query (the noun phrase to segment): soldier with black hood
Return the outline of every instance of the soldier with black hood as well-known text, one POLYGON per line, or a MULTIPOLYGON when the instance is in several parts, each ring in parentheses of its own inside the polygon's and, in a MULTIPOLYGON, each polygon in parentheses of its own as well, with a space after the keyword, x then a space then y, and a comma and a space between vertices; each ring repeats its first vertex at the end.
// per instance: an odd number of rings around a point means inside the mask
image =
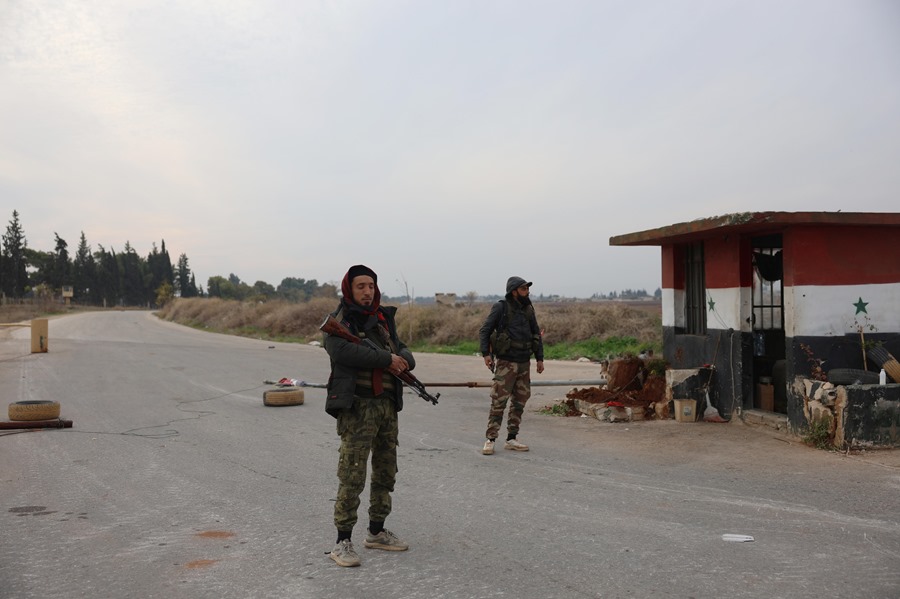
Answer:
POLYGON ((411 352, 398 338, 395 321, 396 307, 381 307, 376 273, 364 265, 351 266, 341 283, 342 301, 332 315, 358 337, 373 341, 379 348, 352 343, 338 336, 325 335, 324 346, 331 360, 331 373, 327 386, 326 411, 337 419, 337 432, 341 439, 340 455, 338 469, 339 487, 334 510, 334 522, 338 532, 337 543, 328 556, 341 566, 358 566, 360 561, 351 541, 352 531, 357 521, 357 511, 366 480, 367 463, 371 452, 372 470, 370 488, 369 525, 364 547, 403 552, 409 546, 383 525, 391 510, 391 499, 397 471, 398 413, 402 408, 402 383, 393 376, 414 368, 415 361, 411 352))
POLYGON ((515 276, 508 278, 505 298, 494 305, 480 330, 480 348, 485 364, 494 374, 491 395, 492 399, 485 442, 482 451, 484 455, 494 454, 494 445, 500 429, 506 406, 510 403, 507 425, 507 438, 503 448, 518 451, 528 451, 529 447, 517 440, 520 425, 525 405, 531 394, 530 367, 531 354, 535 355, 537 374, 544 372, 542 336, 529 295, 531 283, 520 277, 515 276))

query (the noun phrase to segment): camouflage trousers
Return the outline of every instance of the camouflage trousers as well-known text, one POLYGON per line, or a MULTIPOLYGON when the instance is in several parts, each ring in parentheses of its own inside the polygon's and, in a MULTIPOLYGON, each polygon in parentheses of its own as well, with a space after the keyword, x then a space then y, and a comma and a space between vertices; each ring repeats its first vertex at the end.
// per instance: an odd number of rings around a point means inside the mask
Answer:
POLYGON ((340 481, 334 511, 334 524, 339 531, 351 531, 356 523, 360 498, 365 486, 368 460, 371 452, 372 468, 370 491, 369 517, 372 521, 383 522, 391 512, 391 493, 394 489, 397 470, 398 417, 394 401, 389 398, 357 398, 350 409, 343 412, 337 417, 337 432, 341 439, 340 454, 337 475, 340 481))
POLYGON ((526 403, 530 396, 530 361, 520 363, 503 360, 497 360, 491 393, 491 406, 486 434, 486 438, 494 439, 498 437, 507 403, 510 403, 507 425, 508 435, 515 437, 518 433, 526 403))

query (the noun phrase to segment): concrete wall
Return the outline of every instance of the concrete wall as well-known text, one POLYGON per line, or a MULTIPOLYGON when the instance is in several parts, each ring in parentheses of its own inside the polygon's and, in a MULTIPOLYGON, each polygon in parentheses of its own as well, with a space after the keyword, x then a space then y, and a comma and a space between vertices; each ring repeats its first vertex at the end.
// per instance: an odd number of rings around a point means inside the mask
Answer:
POLYGON ((818 422, 827 422, 835 448, 844 449, 879 448, 900 447, 900 384, 876 385, 838 385, 797 376, 792 385, 795 395, 803 399, 804 425, 794 432, 802 435, 818 422))

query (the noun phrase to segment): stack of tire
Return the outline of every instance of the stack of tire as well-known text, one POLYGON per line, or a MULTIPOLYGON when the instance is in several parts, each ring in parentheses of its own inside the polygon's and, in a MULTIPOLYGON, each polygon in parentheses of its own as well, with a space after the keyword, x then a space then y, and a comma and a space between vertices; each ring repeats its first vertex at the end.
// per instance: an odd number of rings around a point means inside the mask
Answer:
POLYGON ((859 369, 847 368, 833 368, 827 372, 827 380, 835 385, 865 385, 878 384, 879 380, 879 373, 859 369))
POLYGON ((60 415, 60 403, 55 401, 35 400, 33 401, 22 401, 10 403, 8 409, 8 416, 10 421, 41 421, 58 419, 60 415))
POLYGON ((867 358, 875 368, 873 371, 847 368, 837 368, 829 370, 827 374, 829 382, 839 385, 866 385, 879 383, 879 371, 883 368, 888 376, 895 382, 900 382, 900 363, 886 350, 882 347, 874 347, 866 351, 867 358))
POLYGON ((265 391, 263 395, 263 402, 265 406, 286 406, 299 405, 304 403, 304 393, 301 388, 294 386, 279 386, 274 389, 265 391))
POLYGON ((888 376, 895 382, 900 382, 900 363, 883 347, 872 347, 866 352, 868 359, 875 363, 879 369, 883 368, 888 376))

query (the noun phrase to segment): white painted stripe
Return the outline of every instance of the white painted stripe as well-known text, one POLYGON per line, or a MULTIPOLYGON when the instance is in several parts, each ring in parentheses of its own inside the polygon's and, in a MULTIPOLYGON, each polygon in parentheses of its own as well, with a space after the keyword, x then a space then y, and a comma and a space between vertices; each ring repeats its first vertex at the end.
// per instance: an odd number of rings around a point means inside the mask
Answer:
POLYGON ((720 329, 725 330, 730 329, 741 330, 742 320, 741 316, 743 307, 749 317, 750 305, 742 302, 749 300, 749 287, 746 294, 742 292, 742 287, 735 288, 707 289, 707 301, 706 312, 708 329, 720 329), (746 295, 746 300, 742 297, 746 295))
MULTIPOLYGON (((751 330, 750 325, 746 320, 750 314, 751 291, 749 287, 745 288, 738 287, 721 289, 707 289, 706 303, 705 307, 707 320, 707 328, 724 330, 731 329, 747 332, 751 330), (714 302, 711 310, 709 303, 710 298, 714 302)), ((662 290, 662 323, 664 327, 685 327, 685 291, 669 288, 662 290)))
POLYGON ((785 332, 788 337, 805 336, 841 336, 859 332, 859 327, 863 327, 863 333, 876 332, 887 333, 900 331, 900 283, 883 284, 834 286, 798 286, 785 288, 785 332), (866 303, 866 312, 857 312, 856 304, 860 298, 866 303))
MULTIPOLYGON (((900 283, 884 284, 835 286, 808 286, 786 287, 784 291, 784 309, 785 333, 788 337, 803 336, 842 336, 859 332, 861 326, 864 333, 875 332, 887 333, 900 331, 900 283), (861 297, 866 304, 866 312, 857 313, 856 304, 861 297)), ((752 330, 748 319, 751 313, 751 287, 707 289, 707 329, 732 329, 748 333, 752 330), (709 307, 710 298, 714 303, 711 311, 709 307)), ((683 327, 685 323, 684 312, 685 291, 681 290, 663 289, 662 302, 662 324, 667 327, 683 327)))
POLYGON ((683 327, 685 322, 684 315, 684 299, 685 295, 684 290, 677 290, 670 288, 664 288, 662 291, 662 325, 665 327, 683 327))

